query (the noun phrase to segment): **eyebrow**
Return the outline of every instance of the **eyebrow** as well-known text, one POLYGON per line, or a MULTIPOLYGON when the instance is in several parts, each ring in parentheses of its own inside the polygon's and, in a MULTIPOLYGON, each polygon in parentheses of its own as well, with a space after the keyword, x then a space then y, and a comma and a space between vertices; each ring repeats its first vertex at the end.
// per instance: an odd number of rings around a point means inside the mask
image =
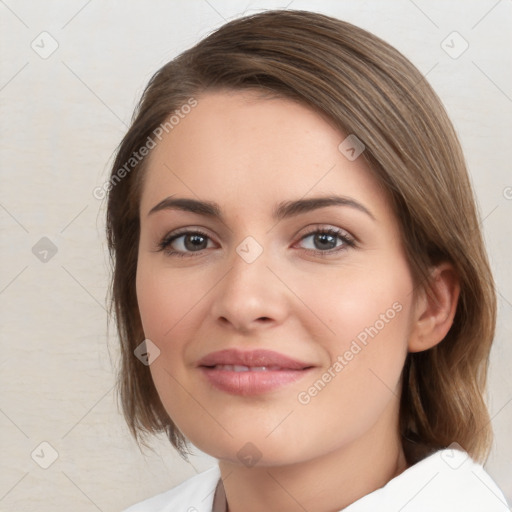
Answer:
MULTIPOLYGON (((285 201, 278 204, 273 211, 272 218, 277 221, 292 217, 322 208, 333 206, 341 206, 350 207, 360 211, 368 215, 371 219, 376 220, 370 210, 360 203, 353 199, 345 196, 330 195, 323 197, 316 197, 291 201, 285 201)), ((216 202, 198 200, 190 198, 177 198, 173 196, 169 196, 158 203, 149 211, 148 216, 156 212, 164 210, 176 210, 185 211, 224 221, 220 206, 216 202)))

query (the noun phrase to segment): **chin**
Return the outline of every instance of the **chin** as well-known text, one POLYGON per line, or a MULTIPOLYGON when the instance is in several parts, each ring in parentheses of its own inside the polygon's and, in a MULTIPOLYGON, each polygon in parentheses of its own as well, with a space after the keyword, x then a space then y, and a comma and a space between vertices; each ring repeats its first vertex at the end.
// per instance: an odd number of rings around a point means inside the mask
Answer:
POLYGON ((272 438, 274 434, 268 437, 260 432, 252 435, 248 428, 244 432, 235 432, 232 438, 227 434, 213 438, 212 434, 207 438, 202 431, 197 438, 193 436, 187 437, 193 445, 203 452, 221 461, 248 468, 256 467, 270 467, 290 465, 313 458, 318 455, 318 443, 313 443, 311 447, 304 441, 289 441, 278 435, 272 438))

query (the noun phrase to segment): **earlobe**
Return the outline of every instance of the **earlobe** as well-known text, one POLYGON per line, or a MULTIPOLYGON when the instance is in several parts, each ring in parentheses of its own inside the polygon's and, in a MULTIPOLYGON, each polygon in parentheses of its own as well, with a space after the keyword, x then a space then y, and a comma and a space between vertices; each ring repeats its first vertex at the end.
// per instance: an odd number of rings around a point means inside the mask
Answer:
POLYGON ((460 291, 460 282, 454 267, 451 263, 445 262, 432 269, 430 280, 430 290, 427 285, 418 295, 415 316, 408 344, 409 352, 419 352, 429 349, 442 341, 452 326, 458 302, 460 291))

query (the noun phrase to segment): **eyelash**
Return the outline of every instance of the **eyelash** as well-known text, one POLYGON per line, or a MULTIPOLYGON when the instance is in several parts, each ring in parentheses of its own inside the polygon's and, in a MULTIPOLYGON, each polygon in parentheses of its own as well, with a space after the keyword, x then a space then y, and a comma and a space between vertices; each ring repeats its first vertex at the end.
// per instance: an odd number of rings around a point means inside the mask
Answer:
MULTIPOLYGON (((312 253, 316 256, 327 257, 331 255, 356 246, 355 240, 349 236, 343 230, 332 228, 322 228, 317 227, 300 237, 300 242, 314 234, 325 234, 337 237, 344 243, 341 246, 324 251, 307 249, 303 249, 307 252, 312 253)), ((200 230, 183 230, 165 236, 158 244, 158 252, 163 251, 166 255, 174 257, 193 257, 200 254, 203 250, 190 252, 190 253, 178 251, 170 250, 168 248, 172 242, 184 235, 198 235, 210 239, 208 235, 200 230)))

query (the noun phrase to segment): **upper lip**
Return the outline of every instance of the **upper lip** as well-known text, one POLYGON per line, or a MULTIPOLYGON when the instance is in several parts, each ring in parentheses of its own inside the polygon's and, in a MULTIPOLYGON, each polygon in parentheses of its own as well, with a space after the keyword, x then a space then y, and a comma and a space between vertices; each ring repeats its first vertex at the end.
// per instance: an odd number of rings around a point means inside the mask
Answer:
POLYGON ((247 351, 236 349, 226 349, 207 354, 198 361, 198 366, 209 367, 213 367, 219 365, 237 365, 251 367, 267 367, 272 366, 292 370, 300 370, 314 366, 307 363, 273 351, 260 349, 257 350, 247 351))

